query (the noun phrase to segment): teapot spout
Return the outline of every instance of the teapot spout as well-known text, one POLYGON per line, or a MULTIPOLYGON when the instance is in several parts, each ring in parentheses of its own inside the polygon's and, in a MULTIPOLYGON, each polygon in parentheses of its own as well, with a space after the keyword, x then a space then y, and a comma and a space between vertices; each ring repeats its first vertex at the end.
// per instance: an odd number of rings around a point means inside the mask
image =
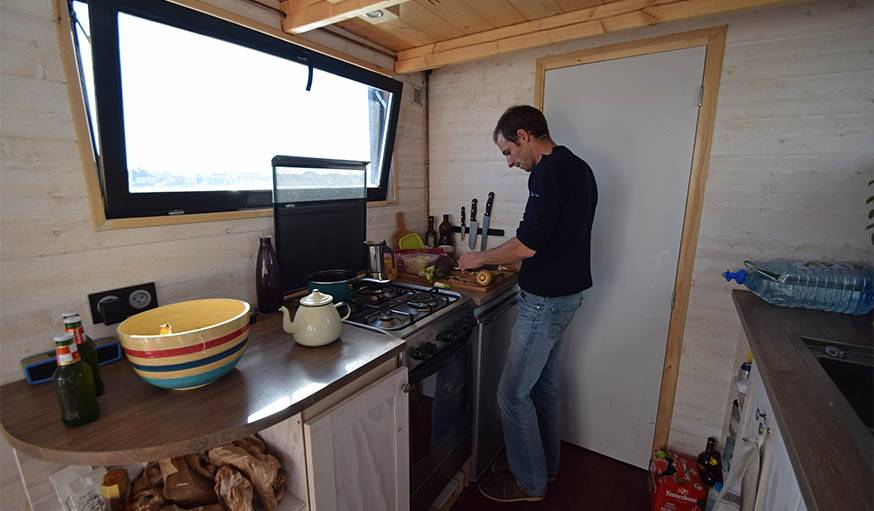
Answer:
POLYGON ((285 306, 281 306, 280 309, 282 313, 283 317, 283 330, 287 333, 294 334, 294 324, 291 319, 289 310, 285 306))

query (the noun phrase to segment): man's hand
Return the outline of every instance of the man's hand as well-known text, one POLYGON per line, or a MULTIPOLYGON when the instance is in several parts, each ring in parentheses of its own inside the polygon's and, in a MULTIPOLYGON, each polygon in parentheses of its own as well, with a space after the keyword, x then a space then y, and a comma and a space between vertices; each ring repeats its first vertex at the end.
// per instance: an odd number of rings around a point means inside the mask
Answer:
POLYGON ((459 269, 463 270, 476 269, 482 267, 484 264, 482 252, 469 252, 461 256, 458 262, 459 269))

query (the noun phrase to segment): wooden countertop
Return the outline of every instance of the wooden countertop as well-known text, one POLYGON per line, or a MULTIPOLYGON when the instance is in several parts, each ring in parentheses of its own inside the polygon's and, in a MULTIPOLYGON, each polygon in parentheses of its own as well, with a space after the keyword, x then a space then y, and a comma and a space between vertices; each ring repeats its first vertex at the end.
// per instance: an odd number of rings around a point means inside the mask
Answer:
MULTIPOLYGON (((518 281, 518 277, 514 274, 506 277, 486 288, 480 291, 476 291, 465 288, 452 287, 450 282, 451 290, 470 298, 477 307, 481 306, 502 295, 517 285, 518 281)), ((430 286, 422 277, 401 273, 396 280, 402 282, 418 285, 430 286)))
POLYGON ((281 330, 281 314, 262 315, 252 326, 246 352, 233 371, 203 388, 187 391, 169 391, 152 386, 135 374, 126 360, 100 367, 107 391, 100 398, 101 418, 82 427, 70 428, 62 424, 53 384, 31 385, 22 380, 0 387, 0 423, 4 435, 12 446, 32 456, 55 462, 78 464, 119 464, 160 459, 204 450, 261 430, 295 415, 354 379, 401 352, 406 344, 404 340, 344 324, 341 339, 327 346, 312 349, 294 343, 292 337, 281 330))
POLYGON ((840 419, 823 383, 813 376, 791 338, 802 336, 873 346, 871 315, 859 316, 794 309, 772 306, 748 291, 733 290, 733 298, 783 438, 808 510, 872 510, 873 479, 872 467, 866 459, 872 449, 872 437, 867 431, 860 435, 860 430, 840 419))

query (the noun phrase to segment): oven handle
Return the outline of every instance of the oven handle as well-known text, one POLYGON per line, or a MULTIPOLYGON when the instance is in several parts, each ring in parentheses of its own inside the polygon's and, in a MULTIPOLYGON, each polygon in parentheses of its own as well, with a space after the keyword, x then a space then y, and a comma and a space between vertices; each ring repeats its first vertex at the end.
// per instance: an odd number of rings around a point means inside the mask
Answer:
POLYGON ((469 346, 469 342, 473 329, 469 329, 464 335, 464 340, 460 339, 452 343, 450 347, 440 352, 410 371, 408 378, 409 384, 412 385, 426 378, 440 370, 444 362, 465 347, 469 346))

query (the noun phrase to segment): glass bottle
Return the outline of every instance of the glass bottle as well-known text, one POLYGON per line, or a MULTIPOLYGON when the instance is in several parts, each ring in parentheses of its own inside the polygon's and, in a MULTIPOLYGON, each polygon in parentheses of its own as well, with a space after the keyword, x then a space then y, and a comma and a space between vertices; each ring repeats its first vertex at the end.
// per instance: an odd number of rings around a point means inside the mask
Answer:
POLYGON ((437 246, 437 238, 434 225, 434 216, 428 216, 428 229, 426 235, 425 243, 427 247, 433 248, 437 246))
POLYGON ((83 425, 96 420, 100 414, 96 391, 95 382, 90 366, 82 360, 72 333, 67 332, 54 337, 56 352, 57 367, 54 374, 57 398, 60 406, 62 420, 65 425, 71 427, 83 425))
POLYGON ((261 312, 276 312, 282 304, 282 294, 278 262, 277 257, 272 245, 270 236, 265 236, 260 238, 260 245, 257 258, 256 271, 256 288, 258 304, 258 310, 261 312))
POLYGON ((63 313, 64 331, 72 334, 81 358, 84 360, 91 369, 97 395, 102 395, 104 392, 104 385, 100 374, 99 361, 96 345, 90 337, 85 333, 80 316, 75 313, 63 313))
POLYGON ((443 220, 439 226, 439 245, 444 245, 453 246, 453 239, 452 226, 449 218, 449 214, 443 214, 443 220))
POLYGON ((698 467, 702 481, 706 486, 710 487, 714 486, 717 482, 722 482, 722 471, 720 455, 716 448, 716 439, 710 436, 707 440, 705 451, 698 455, 697 462, 698 467))

